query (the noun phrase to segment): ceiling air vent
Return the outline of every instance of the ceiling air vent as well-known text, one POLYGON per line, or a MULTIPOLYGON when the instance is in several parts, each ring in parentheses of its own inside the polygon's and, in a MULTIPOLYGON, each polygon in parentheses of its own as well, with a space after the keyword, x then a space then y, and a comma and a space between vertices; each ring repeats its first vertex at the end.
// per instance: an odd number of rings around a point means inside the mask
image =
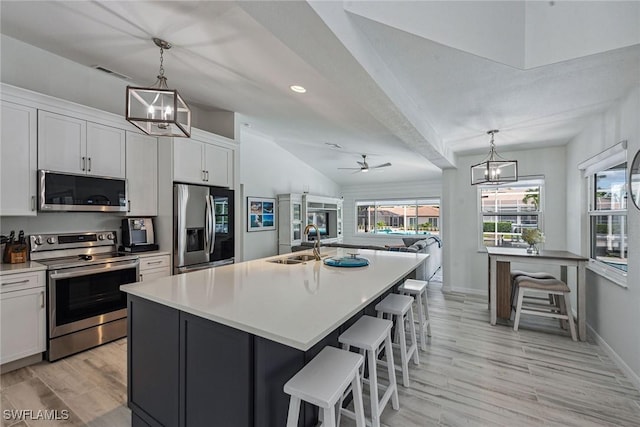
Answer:
POLYGON ((113 71, 109 69, 99 65, 93 65, 92 68, 104 72, 104 73, 112 75, 112 76, 126 80, 131 80, 131 78, 127 76, 113 71))

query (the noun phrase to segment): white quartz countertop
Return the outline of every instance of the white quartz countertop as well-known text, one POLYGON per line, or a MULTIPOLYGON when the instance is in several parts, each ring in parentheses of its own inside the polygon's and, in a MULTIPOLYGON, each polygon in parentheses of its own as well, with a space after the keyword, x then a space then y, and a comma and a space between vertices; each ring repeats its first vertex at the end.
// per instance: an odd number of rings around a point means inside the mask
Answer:
POLYGON ((0 263, 0 275, 13 274, 22 273, 26 273, 45 270, 48 268, 44 265, 33 261, 28 261, 24 263, 10 264, 0 263))
POLYGON ((126 252, 122 252, 127 254, 128 255, 138 255, 140 259, 158 256, 166 256, 170 255, 170 252, 166 251, 162 251, 158 250, 159 251, 140 252, 136 253, 126 252))
MULTIPOLYGON (((271 263, 269 259, 282 258, 312 252, 307 251, 261 259, 208 269, 132 284, 120 286, 122 291, 152 301, 305 351, 311 347, 367 305, 391 286, 416 268, 428 258, 427 254, 365 250, 358 250, 359 256, 371 261, 368 267, 345 268, 331 267, 315 261, 291 265, 271 263)), ((339 248, 323 248, 322 255, 342 257, 355 250, 339 248)))

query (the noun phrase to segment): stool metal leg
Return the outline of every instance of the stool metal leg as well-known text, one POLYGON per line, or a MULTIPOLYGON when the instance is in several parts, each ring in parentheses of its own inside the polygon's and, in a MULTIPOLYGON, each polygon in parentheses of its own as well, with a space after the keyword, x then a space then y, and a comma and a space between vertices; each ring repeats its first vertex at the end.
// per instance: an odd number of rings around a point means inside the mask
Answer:
POLYGON ((290 401, 288 414, 287 421, 287 427, 298 427, 298 420, 301 400, 297 397, 291 396, 290 401))

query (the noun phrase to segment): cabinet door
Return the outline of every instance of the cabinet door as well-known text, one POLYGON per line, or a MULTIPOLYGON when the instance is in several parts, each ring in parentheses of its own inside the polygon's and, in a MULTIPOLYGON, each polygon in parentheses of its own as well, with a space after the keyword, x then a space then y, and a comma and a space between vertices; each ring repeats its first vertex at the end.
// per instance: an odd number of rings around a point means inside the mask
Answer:
POLYGON ((140 281, 151 281, 159 278, 171 276, 169 267, 163 267, 165 268, 160 268, 141 271, 140 274, 140 281))
POLYGON ((81 174, 86 172, 86 121, 44 111, 38 110, 38 165, 39 169, 81 174))
POLYGON ((125 131, 120 129, 115 128, 94 123, 88 122, 86 139, 87 145, 86 151, 87 161, 87 173, 91 175, 100 176, 121 178, 125 178, 125 131))
POLYGON ((128 188, 128 204, 129 206, 128 215, 133 216, 157 216, 158 210, 158 167, 157 159, 158 151, 157 138, 130 132, 126 132, 126 176, 128 188))
POLYGON ((233 168, 232 165, 233 159, 232 150, 226 148, 208 144, 204 144, 205 157, 205 162, 206 180, 207 184, 224 187, 232 187, 232 179, 230 175, 233 168))
POLYGON ((0 360, 2 364, 46 351, 45 330, 44 286, 20 291, 7 292, 0 294, 0 330, 1 334, 0 343, 0 360))
POLYGON ((0 215, 12 215, 27 216, 36 215, 36 176, 37 154, 37 113, 36 109, 2 101, 1 105, 0 148, 0 215))
POLYGON ((204 183, 204 176, 203 143, 190 139, 174 139, 174 180, 181 182, 200 184, 204 183))

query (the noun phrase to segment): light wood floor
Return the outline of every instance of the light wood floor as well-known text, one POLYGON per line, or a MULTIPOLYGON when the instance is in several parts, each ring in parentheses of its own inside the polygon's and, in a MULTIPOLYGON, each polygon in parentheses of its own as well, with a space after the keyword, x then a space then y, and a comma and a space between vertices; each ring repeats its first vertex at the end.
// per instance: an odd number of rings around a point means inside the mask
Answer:
MULTIPOLYGON (((505 326, 489 326, 486 299, 455 293, 443 294, 435 283, 429 291, 429 306, 433 323, 433 335, 427 352, 420 352, 420 366, 411 365, 411 388, 399 387, 400 412, 387 407, 382 417, 383 424, 390 427, 467 426, 640 426, 640 393, 624 376, 600 347, 592 342, 574 342, 557 325, 557 321, 529 321, 523 317, 520 331, 516 332, 505 326)), ((126 341, 125 339, 50 364, 46 362, 1 375, 1 409, 46 409, 69 410, 70 419, 64 422, 36 421, 17 422, 3 419, 2 426, 57 426, 61 425, 118 427, 130 425, 130 414, 126 406, 126 341)), ((353 425, 346 419, 344 425, 353 425)))

